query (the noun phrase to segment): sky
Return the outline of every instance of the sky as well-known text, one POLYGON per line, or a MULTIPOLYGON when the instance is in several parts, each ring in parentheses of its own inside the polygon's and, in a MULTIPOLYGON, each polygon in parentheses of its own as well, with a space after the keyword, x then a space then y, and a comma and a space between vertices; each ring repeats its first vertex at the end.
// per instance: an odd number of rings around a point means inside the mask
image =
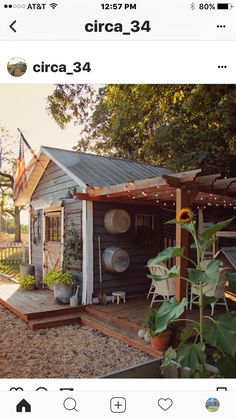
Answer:
POLYGON ((21 128, 20 129, 31 146, 37 153, 41 145, 70 149, 77 144, 77 140, 79 136, 79 127, 72 124, 63 130, 59 127, 46 110, 46 105, 47 97, 54 91, 54 85, 0 85, 0 125, 7 129, 15 140, 16 145, 20 138, 17 128, 21 128))
MULTIPOLYGON (((0 125, 9 131, 12 138, 14 153, 18 156, 20 135, 16 128, 18 128, 22 131, 26 139, 35 152, 39 151, 41 145, 69 149, 76 145, 79 137, 79 127, 72 124, 63 130, 59 127, 46 110, 46 105, 47 97, 54 91, 54 85, 0 85, 0 125)), ((21 220, 25 225, 27 222, 27 214, 23 210, 21 220)), ((26 162, 32 158, 30 151, 25 153, 26 162)))

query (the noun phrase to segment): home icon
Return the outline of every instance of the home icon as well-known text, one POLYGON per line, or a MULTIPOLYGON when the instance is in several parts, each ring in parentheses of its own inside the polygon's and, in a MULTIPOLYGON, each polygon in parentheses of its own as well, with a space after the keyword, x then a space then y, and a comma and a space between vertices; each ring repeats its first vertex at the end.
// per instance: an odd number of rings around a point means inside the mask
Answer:
POLYGON ((31 405, 24 399, 23 399, 17 404, 16 408, 16 412, 31 412, 31 405))

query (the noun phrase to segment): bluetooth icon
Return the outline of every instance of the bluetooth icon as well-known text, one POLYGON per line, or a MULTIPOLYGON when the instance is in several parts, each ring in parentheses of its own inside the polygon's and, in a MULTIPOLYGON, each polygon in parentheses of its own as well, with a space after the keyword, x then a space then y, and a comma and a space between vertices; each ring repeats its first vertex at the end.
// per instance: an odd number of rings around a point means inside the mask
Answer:
POLYGON ((190 8, 193 10, 195 10, 195 3, 192 2, 190 5, 190 8))

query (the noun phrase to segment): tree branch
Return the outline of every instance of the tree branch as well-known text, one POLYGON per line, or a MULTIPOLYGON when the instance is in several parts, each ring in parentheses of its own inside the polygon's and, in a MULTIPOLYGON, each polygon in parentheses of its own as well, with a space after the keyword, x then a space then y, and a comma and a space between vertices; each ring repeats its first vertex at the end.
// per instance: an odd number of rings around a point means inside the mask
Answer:
POLYGON ((10 179, 11 182, 14 182, 14 178, 13 175, 7 173, 1 172, 0 171, 0 176, 10 179))

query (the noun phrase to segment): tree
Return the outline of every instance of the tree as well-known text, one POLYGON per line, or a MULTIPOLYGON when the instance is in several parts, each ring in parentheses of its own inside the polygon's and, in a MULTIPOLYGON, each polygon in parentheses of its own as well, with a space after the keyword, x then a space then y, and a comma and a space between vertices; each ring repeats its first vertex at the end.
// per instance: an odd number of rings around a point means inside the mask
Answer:
POLYGON ((85 85, 57 85, 54 92, 48 99, 48 110, 60 126, 64 129, 70 121, 83 126, 78 145, 74 149, 85 151, 90 150, 97 153, 110 155, 168 166, 176 171, 187 170, 200 167, 204 173, 220 172, 224 175, 236 175, 236 85, 107 85, 93 90, 91 86, 85 85))
POLYGON ((15 224, 15 236, 14 240, 17 242, 21 242, 20 214, 21 208, 15 206, 13 199, 14 173, 16 165, 16 159, 12 150, 14 149, 11 145, 11 139, 8 131, 1 127, 0 128, 0 212, 4 212, 10 215, 14 218, 15 224))

